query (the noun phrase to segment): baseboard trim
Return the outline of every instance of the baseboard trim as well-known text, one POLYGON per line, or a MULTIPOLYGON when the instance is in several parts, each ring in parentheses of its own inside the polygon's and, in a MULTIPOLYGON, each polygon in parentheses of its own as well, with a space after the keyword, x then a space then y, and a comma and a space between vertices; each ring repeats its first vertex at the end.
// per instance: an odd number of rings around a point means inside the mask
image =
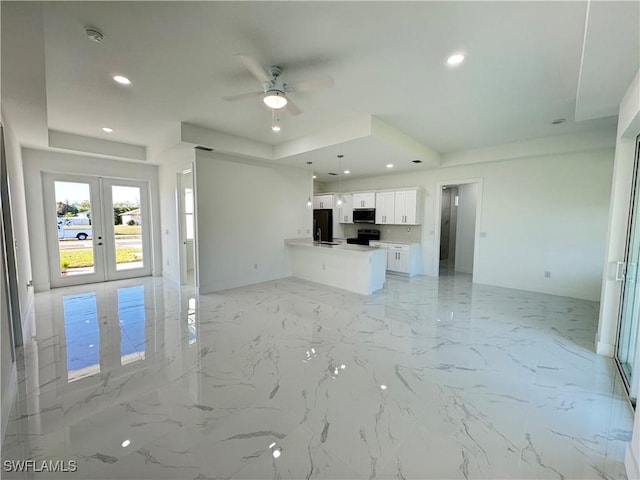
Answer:
POLYGON ((17 394, 17 366, 15 362, 11 365, 11 371, 9 375, 8 384, 5 392, 2 397, 1 416, 1 430, 0 434, 2 443, 4 440, 9 418, 16 394, 17 394))
POLYGON ((596 340, 596 353, 599 355, 610 357, 614 357, 615 351, 615 345, 610 344, 602 342, 598 340, 597 342, 596 340))
POLYGON ((636 453, 633 451, 631 442, 627 444, 625 459, 625 467, 628 479, 631 480, 640 480, 640 471, 639 460, 636 456, 636 453))

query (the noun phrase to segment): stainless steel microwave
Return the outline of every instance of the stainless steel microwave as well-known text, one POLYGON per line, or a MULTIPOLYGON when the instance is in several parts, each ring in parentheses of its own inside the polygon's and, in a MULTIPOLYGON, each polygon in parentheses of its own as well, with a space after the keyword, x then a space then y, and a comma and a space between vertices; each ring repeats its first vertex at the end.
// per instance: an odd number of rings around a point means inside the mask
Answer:
POLYGON ((375 209, 371 208, 366 209, 353 209, 353 223, 368 223, 372 224, 375 223, 375 209))

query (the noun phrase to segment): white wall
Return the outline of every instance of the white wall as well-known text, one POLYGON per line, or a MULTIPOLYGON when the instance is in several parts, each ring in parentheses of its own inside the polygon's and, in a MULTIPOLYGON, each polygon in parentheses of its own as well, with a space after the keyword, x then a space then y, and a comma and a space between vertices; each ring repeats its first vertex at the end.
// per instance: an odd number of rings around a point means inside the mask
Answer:
MULTIPOLYGON (((12 212, 17 270, 19 304, 23 338, 25 343, 32 332, 33 320, 33 288, 26 286, 32 279, 29 239, 26 220, 27 216, 27 210, 25 198, 24 177, 20 148, 11 128, 11 124, 7 116, 2 114, 2 122, 4 127, 6 162, 12 212)), ((4 439, 6 423, 17 385, 16 366, 11 357, 12 339, 10 332, 8 306, 8 286, 5 282, 5 267, 3 258, 0 273, 2 277, 0 322, 1 376, 1 388, 2 416, 1 435, 4 439)))
POLYGON ((68 173, 72 174, 135 179, 149 182, 152 235, 152 243, 153 275, 161 275, 161 249, 159 241, 160 235, 160 215, 158 191, 158 166, 113 160, 90 156, 45 151, 25 148, 22 152, 24 167, 30 174, 24 177, 28 214, 24 216, 28 219, 29 237, 31 244, 31 257, 33 268, 33 277, 36 291, 49 290, 49 267, 46 237, 42 176, 42 172, 68 173))
POLYGON ((158 170, 160 199, 162 256, 163 276, 176 284, 180 284, 180 247, 177 198, 178 192, 177 173, 192 167, 195 157, 193 148, 187 149, 173 149, 164 153, 160 159, 161 163, 158 170))
POLYGON ((1 423, 0 442, 4 439, 10 411, 13 401, 16 385, 16 364, 12 358, 12 340, 10 328, 9 308, 8 299, 8 287, 5 278, 6 273, 3 253, 4 249, 4 239, 0 234, 0 353, 1 379, 2 379, 0 392, 1 410, 1 423))
MULTIPOLYGON (((434 276, 438 274, 434 259, 435 235, 438 230, 435 226, 437 185, 466 183, 471 179, 482 180, 482 193, 478 200, 480 206, 480 231, 485 234, 480 240, 475 255, 474 281, 480 283, 598 301, 600 293, 613 158, 613 148, 601 148, 582 152, 555 154, 510 160, 418 171, 414 173, 356 179, 342 182, 343 191, 349 191, 420 186, 426 190, 422 231, 423 273, 434 276), (551 278, 544 278, 544 271, 551 271, 551 278)), ((337 185, 327 184, 329 190, 335 189, 337 185)))
POLYGON ((23 337, 28 338, 32 326, 30 320, 33 309, 33 289, 26 286, 32 279, 32 265, 30 255, 32 249, 27 224, 29 210, 25 198, 25 177, 22 162, 21 151, 17 140, 12 132, 11 125, 5 118, 3 124, 5 128, 5 142, 7 166, 11 203, 17 266, 18 288, 23 329, 23 337))
POLYGON ((455 271, 469 274, 473 272, 474 249, 476 217, 477 184, 476 183, 458 185, 458 191, 459 203, 457 211, 457 224, 456 235, 455 258, 455 271))
POLYGON ((197 211, 198 265, 200 293, 212 292, 289 276, 291 271, 288 254, 283 239, 311 237, 312 216, 306 205, 309 186, 308 170, 276 166, 244 160, 226 155, 196 151, 195 182, 197 211))

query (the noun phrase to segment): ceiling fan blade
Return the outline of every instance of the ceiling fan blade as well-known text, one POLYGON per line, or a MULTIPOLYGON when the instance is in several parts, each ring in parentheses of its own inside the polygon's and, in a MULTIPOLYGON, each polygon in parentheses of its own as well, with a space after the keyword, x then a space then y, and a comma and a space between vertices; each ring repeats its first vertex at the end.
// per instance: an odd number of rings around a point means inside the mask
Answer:
POLYGON ((268 72, 265 70, 256 58, 250 55, 246 54, 238 54, 237 56, 241 61, 250 73, 252 73, 259 81, 264 82, 270 82, 272 79, 268 72))
POLYGON ((288 112, 290 114, 293 116, 297 116, 298 115, 302 112, 298 106, 293 102, 289 99, 288 98, 288 102, 285 108, 288 112))
POLYGON ((287 90, 295 92, 302 92, 319 90, 329 88, 333 86, 334 82, 332 78, 327 76, 322 78, 307 80, 298 81, 291 84, 287 84, 287 90))
POLYGON ((259 92, 254 92, 246 93, 235 95, 223 97, 223 100, 230 101, 236 101, 251 98, 257 97, 265 94, 261 91, 257 91, 259 92))

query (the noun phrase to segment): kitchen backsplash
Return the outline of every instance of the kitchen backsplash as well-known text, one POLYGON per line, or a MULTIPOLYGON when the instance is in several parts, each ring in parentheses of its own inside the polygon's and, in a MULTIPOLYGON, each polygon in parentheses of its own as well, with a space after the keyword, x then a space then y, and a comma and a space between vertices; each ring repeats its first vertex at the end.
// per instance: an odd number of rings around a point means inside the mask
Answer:
POLYGON ((421 243, 422 231, 422 226, 416 225, 412 226, 390 225, 353 224, 343 224, 344 233, 346 238, 357 237, 357 229, 375 229, 380 230, 381 241, 411 243, 421 243))

